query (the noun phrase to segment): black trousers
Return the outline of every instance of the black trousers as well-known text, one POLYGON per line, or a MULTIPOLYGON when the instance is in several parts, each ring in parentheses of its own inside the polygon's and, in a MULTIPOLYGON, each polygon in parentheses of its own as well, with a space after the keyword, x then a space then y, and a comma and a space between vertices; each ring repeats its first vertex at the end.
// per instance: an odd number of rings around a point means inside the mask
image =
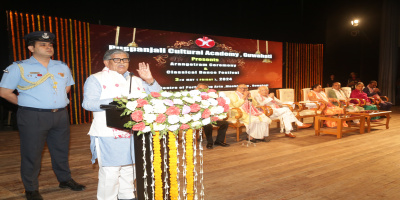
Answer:
MULTIPOLYGON (((224 142, 227 129, 228 129, 228 122, 226 121, 216 121, 216 125, 219 126, 218 133, 216 140, 216 142, 224 142)), ((203 126, 204 132, 206 136, 207 140, 207 142, 212 144, 213 142, 212 134, 213 128, 211 124, 207 124, 209 125, 203 126)))
POLYGON ((391 102, 386 102, 384 103, 380 103, 379 106, 380 106, 380 110, 389 111, 390 111, 392 104, 391 102))
POLYGON ((20 136, 21 164, 21 177, 26 191, 38 190, 39 187, 38 178, 41 166, 42 152, 46 141, 50 152, 53 171, 56 175, 59 182, 67 181, 71 179, 71 173, 69 167, 68 157, 69 151, 70 125, 67 110, 64 110, 56 112, 42 112, 29 110, 19 107, 17 114, 17 120, 20 136))

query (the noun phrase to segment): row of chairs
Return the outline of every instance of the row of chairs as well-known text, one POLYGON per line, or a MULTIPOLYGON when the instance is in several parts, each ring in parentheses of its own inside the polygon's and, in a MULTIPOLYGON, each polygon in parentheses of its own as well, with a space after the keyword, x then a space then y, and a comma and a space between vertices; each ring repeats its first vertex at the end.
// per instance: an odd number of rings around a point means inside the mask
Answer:
MULTIPOLYGON (((373 97, 368 97, 370 100, 372 104, 377 106, 378 110, 380 109, 380 104, 382 100, 384 101, 388 101, 388 97, 386 96, 378 96, 381 98, 377 99, 373 97)), ((343 90, 347 98, 348 97, 349 99, 352 90, 351 89, 350 87, 342 87, 341 89, 343 90)), ((351 98, 351 99, 359 102, 357 104, 360 106, 364 106, 366 103, 366 101, 364 100, 361 101, 357 99, 351 98)), ((329 90, 333 90, 332 89, 331 87, 327 87, 323 89, 326 94, 328 94, 329 90)))
MULTIPOLYGON (((308 99, 299 102, 295 102, 294 99, 295 96, 294 89, 278 89, 275 96, 283 102, 288 102, 288 104, 283 104, 288 107, 301 122, 304 118, 313 117, 321 114, 321 111, 319 111, 320 104, 317 102, 308 101, 308 99)), ((228 115, 227 121, 228 121, 230 127, 234 128, 236 131, 236 140, 238 141, 244 127, 244 123, 241 119, 243 115, 241 109, 237 108, 230 108, 228 115)), ((268 106, 257 106, 263 110, 265 115, 269 117, 273 114, 273 109, 268 106)), ((250 90, 251 96, 255 97, 258 92, 258 90, 250 90)), ((230 93, 234 93, 236 91, 223 91, 227 97, 230 93)), ((279 119, 271 119, 272 122, 277 122, 278 128, 280 124, 279 119)), ((305 95, 308 94, 304 92, 305 95)))
MULTIPOLYGON (((283 105, 290 107, 289 108, 299 120, 302 121, 306 118, 312 117, 314 123, 314 116, 322 115, 322 111, 319 110, 320 106, 326 106, 318 102, 308 101, 308 94, 311 90, 311 88, 303 88, 301 91, 301 101, 295 103, 295 93, 294 89, 286 88, 282 89, 276 89, 276 97, 283 102, 291 102, 283 105)), ((242 132, 242 128, 245 128, 243 121, 241 121, 243 114, 240 108, 230 108, 227 119, 230 127, 235 128, 236 132, 236 140, 239 141, 239 137, 242 132)), ((271 116, 273 113, 273 109, 268 106, 259 106, 264 112, 266 116, 271 116)), ((349 97, 351 92, 351 87, 341 87, 347 97, 349 97)), ((349 106, 349 102, 342 101, 338 106, 345 108, 349 106)), ((361 101, 357 99, 351 99, 357 101, 357 105, 361 106, 365 105, 366 101, 361 101)), ((254 97, 258 92, 258 90, 250 90, 252 96, 254 97)), ((223 91, 227 97, 228 96, 235 91, 223 91)), ((278 119, 271 119, 272 121, 277 123, 279 128, 280 123, 278 119)), ((374 104, 379 104, 379 102, 373 98, 370 98, 374 104)), ((324 88, 324 92, 326 93, 333 88, 324 88)))

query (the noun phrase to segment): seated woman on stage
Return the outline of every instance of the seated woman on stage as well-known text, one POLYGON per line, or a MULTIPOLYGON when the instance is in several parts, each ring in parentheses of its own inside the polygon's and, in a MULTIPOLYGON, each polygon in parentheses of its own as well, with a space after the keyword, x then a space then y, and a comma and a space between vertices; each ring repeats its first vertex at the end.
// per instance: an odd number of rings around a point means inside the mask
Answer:
POLYGON ((265 86, 262 86, 258 88, 258 93, 255 97, 255 99, 260 106, 269 106, 273 109, 273 114, 268 117, 272 118, 270 119, 279 118, 281 126, 281 132, 282 134, 285 129, 285 136, 288 137, 295 138, 296 136, 292 133, 290 132, 293 130, 292 123, 294 122, 297 124, 298 128, 307 128, 311 126, 311 124, 304 124, 297 119, 291 110, 287 107, 283 107, 281 101, 274 96, 274 93, 269 93, 269 89, 265 86))
MULTIPOLYGON (((365 100, 366 102, 365 106, 364 104, 364 109, 367 110, 378 110, 376 106, 377 105, 372 105, 370 100, 365 92, 363 92, 363 89, 364 85, 362 82, 358 82, 355 87, 355 90, 352 91, 350 97, 351 98, 357 98, 361 100, 361 101, 365 100)), ((372 117, 371 120, 372 122, 376 122, 381 117, 377 116, 379 117, 372 117)))
MULTIPOLYGON (((318 84, 312 86, 312 90, 308 93, 308 99, 311 101, 316 101, 320 102, 324 104, 320 109, 322 110, 324 115, 331 115, 344 114, 344 110, 341 108, 331 103, 334 102, 338 102, 339 100, 331 98, 329 99, 326 95, 322 90, 322 86, 318 84)), ((334 121, 325 120, 325 124, 329 127, 336 127, 337 125, 338 124, 334 121)), ((345 121, 344 123, 343 121, 343 127, 348 127, 348 126, 345 121)))
POLYGON ((246 127, 246 131, 249 135, 250 140, 253 142, 257 142, 257 140, 267 142, 270 140, 264 138, 269 137, 269 125, 271 122, 270 118, 269 118, 255 107, 252 102, 252 98, 247 86, 245 84, 241 84, 237 86, 237 91, 229 96, 230 102, 230 108, 240 108, 243 113, 241 120, 246 127))

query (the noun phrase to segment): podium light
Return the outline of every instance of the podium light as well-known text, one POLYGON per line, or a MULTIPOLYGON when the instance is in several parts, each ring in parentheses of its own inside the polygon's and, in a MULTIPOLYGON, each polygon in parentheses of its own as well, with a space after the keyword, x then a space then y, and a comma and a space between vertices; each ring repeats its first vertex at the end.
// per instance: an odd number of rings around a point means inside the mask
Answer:
POLYGON ((261 54, 261 53, 259 49, 259 40, 257 40, 257 52, 256 50, 255 54, 261 54))
POLYGON ((118 46, 119 38, 120 27, 118 26, 117 25, 116 31, 115 42, 115 46, 118 46))
POLYGON ((262 62, 265 63, 272 63, 272 60, 267 58, 265 58, 265 60, 264 58, 262 62))
MULTIPOLYGON (((265 63, 272 63, 272 60, 268 58, 265 58, 265 60, 264 58, 262 62, 265 63)), ((266 41, 266 53, 268 56, 268 41, 266 41)))
POLYGON ((133 47, 138 47, 138 45, 136 42, 135 44, 135 40, 136 28, 134 28, 133 33, 133 41, 126 46, 133 47))

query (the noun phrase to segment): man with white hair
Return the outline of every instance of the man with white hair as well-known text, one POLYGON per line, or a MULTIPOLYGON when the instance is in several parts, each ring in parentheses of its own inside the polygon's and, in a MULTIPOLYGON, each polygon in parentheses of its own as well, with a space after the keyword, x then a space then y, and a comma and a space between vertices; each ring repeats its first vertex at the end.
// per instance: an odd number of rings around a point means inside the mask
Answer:
POLYGON ((295 138, 296 136, 292 133, 290 132, 293 130, 292 123, 295 122, 299 129, 300 128, 307 128, 311 126, 311 124, 304 124, 297 119, 293 113, 288 107, 284 107, 282 106, 282 102, 274 96, 274 93, 269 93, 269 89, 265 86, 262 86, 258 88, 258 93, 255 98, 258 104, 262 106, 270 106, 273 110, 273 114, 268 117, 272 118, 270 119, 279 118, 281 126, 281 131, 282 133, 285 129, 285 135, 286 137, 295 138))
MULTIPOLYGON (((334 82, 332 86, 332 89, 328 91, 327 96, 328 98, 337 99, 338 101, 338 102, 334 102, 332 103, 336 106, 340 105, 338 103, 341 100, 348 102, 351 100, 349 99, 341 88, 341 83, 339 82, 334 82)), ((364 110, 364 108, 357 106, 352 103, 349 103, 349 105, 346 109, 349 111, 360 111, 364 110)))
POLYGON ((229 96, 230 102, 230 107, 235 108, 240 108, 243 114, 241 119, 246 127, 246 130, 249 136, 251 141, 254 142, 261 141, 266 142, 271 141, 265 138, 269 136, 269 125, 272 121, 266 115, 257 109, 253 104, 253 100, 247 86, 245 84, 241 84, 237 86, 237 91, 229 96))
POLYGON ((147 93, 154 92, 158 92, 162 89, 152 76, 149 65, 144 63, 139 63, 139 69, 137 70, 139 77, 131 75, 128 70, 130 58, 128 52, 118 49, 107 50, 103 58, 103 62, 105 66, 103 70, 90 76, 86 81, 84 87, 84 97, 82 107, 87 110, 93 111, 93 121, 89 131, 91 142, 90 146, 92 153, 92 164, 97 158, 99 166, 99 180, 97 192, 97 199, 101 200, 134 199, 134 187, 133 182, 134 172, 134 161, 133 142, 130 133, 128 132, 107 127, 105 111, 99 108, 101 104, 108 104, 113 101, 113 98, 131 93, 140 93, 144 91, 147 93))

